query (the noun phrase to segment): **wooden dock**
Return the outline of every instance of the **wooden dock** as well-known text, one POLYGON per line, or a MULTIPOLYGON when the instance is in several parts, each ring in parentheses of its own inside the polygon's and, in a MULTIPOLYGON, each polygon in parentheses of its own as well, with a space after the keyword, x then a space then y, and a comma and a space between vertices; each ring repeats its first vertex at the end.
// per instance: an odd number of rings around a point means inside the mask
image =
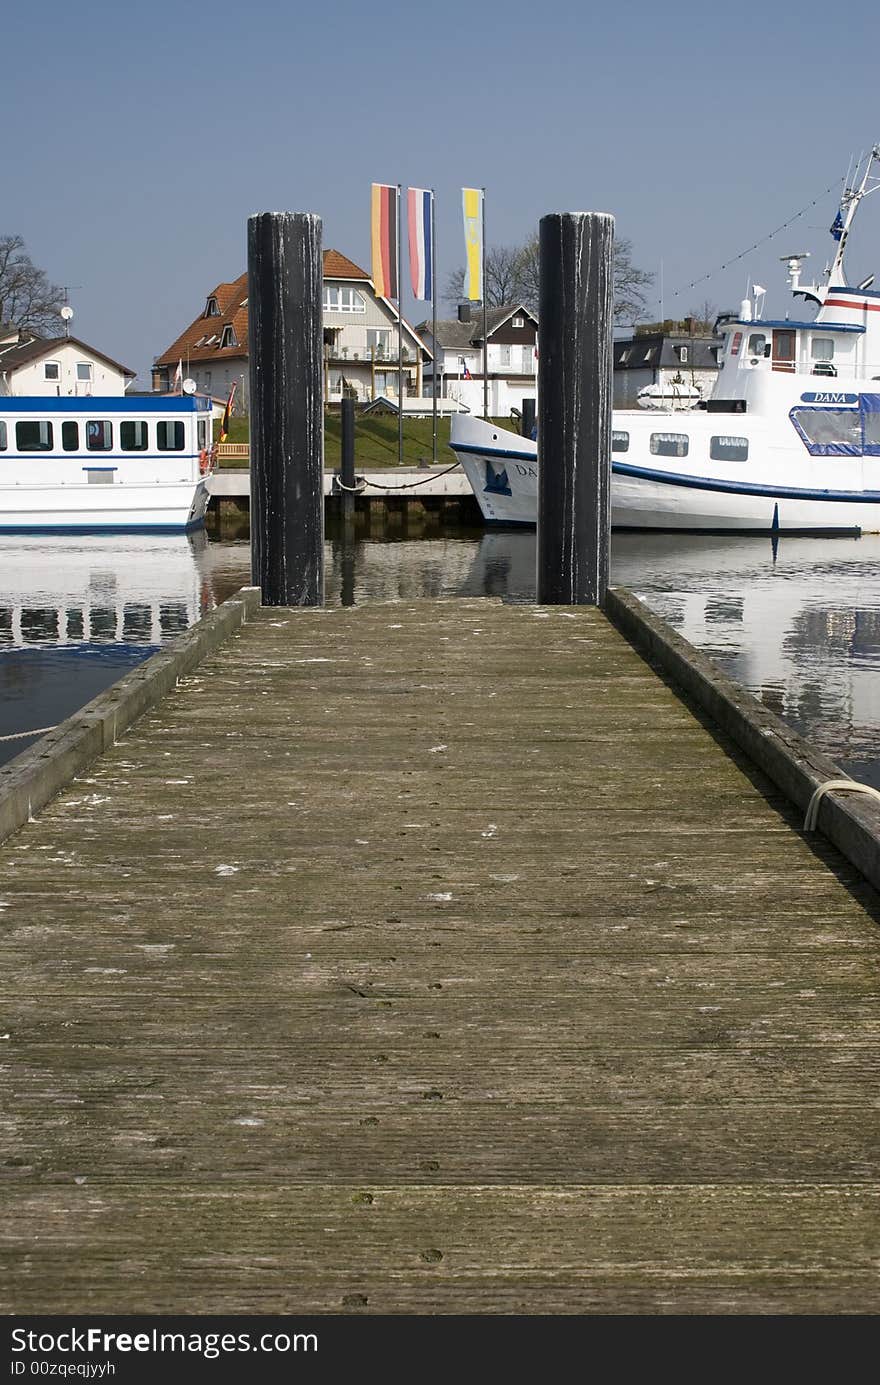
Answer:
POLYGON ((878 897, 823 838, 802 836, 799 814, 654 672, 596 609, 505 605, 487 599, 260 612, 0 850, 0 1123, 5 1206, 0 1233, 0 1310, 8 1313, 874 1313, 880 1309, 877 1054, 880 1020, 878 897))

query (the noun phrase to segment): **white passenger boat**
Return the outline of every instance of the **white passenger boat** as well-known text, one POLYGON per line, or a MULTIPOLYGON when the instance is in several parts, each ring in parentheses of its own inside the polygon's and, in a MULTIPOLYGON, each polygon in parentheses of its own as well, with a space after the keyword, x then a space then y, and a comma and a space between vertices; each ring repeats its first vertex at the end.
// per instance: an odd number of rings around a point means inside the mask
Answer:
MULTIPOLYGON (((854 217, 863 198, 880 186, 874 167, 880 160, 880 147, 876 145, 844 194, 831 233, 837 245, 831 262, 819 283, 801 285, 803 254, 786 256, 790 290, 818 309, 811 321, 765 319, 756 315, 763 289, 743 303, 739 314, 720 321, 719 375, 710 400, 696 410, 613 411, 611 436, 612 525, 619 528, 721 532, 880 532, 880 295, 866 279, 858 288, 847 285, 843 255, 854 217)), ((459 415, 452 418, 450 443, 470 481, 485 520, 491 524, 536 524, 537 514, 538 444, 480 419, 459 415)))
POLYGON ((211 399, 202 396, 186 395, 111 397, 0 396, 0 532, 160 532, 189 530, 203 523, 208 497, 206 478, 213 464, 211 399))

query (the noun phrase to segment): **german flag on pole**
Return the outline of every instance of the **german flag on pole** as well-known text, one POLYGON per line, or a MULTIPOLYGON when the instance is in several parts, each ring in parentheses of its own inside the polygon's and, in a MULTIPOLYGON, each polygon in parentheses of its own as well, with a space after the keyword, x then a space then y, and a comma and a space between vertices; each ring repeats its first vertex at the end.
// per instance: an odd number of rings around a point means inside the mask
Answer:
POLYGON ((371 214, 372 278, 377 295, 391 299, 398 299, 397 268, 398 255, 397 238, 398 214, 398 188, 393 185, 374 184, 372 186, 371 214))
POLYGON ((230 389, 220 427, 219 438, 219 444, 225 442, 230 426, 231 413, 237 382, 233 382, 230 389))

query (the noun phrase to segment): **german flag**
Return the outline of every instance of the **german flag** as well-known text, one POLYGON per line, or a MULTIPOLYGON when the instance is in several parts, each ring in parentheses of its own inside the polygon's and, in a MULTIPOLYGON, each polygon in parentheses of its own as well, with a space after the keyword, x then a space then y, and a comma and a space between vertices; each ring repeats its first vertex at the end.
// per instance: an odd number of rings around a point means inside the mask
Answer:
POLYGON ((371 218, 372 278, 377 296, 393 299, 398 299, 397 267, 398 255, 398 200, 399 190, 397 186, 373 183, 372 187, 371 218))
POLYGON ((237 382, 232 383, 220 427, 219 439, 219 443, 225 442, 229 429, 232 408, 237 382))

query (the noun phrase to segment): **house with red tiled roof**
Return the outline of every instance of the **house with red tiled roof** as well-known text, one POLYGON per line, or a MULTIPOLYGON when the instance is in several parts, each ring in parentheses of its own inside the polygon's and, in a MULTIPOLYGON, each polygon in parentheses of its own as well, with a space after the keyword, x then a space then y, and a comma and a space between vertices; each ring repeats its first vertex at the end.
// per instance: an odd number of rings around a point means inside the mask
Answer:
MULTIPOLYGON (((398 309, 393 302, 376 294, 369 274, 339 252, 328 248, 323 255, 324 402, 337 404, 346 393, 365 403, 382 396, 397 399, 402 374, 403 396, 422 397, 422 365, 431 359, 431 352, 408 321, 402 320, 403 353, 402 370, 398 350, 398 309)), ((208 295, 203 313, 153 362, 153 390, 170 391, 179 363, 183 375, 195 380, 198 391, 225 398, 233 382, 237 385, 235 413, 248 413, 248 345, 247 274, 232 282, 218 284, 208 295)))

